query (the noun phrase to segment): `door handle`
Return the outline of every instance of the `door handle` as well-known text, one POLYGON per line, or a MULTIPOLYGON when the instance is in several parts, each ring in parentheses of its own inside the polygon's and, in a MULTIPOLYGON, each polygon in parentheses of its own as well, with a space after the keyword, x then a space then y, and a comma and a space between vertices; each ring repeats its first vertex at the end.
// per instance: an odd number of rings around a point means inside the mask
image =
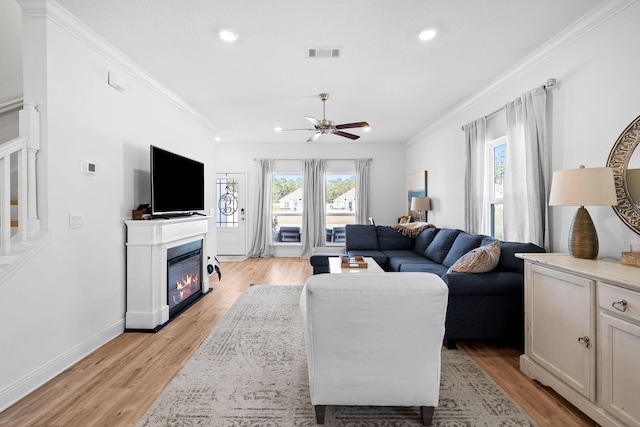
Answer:
POLYGON ((578 342, 586 348, 589 348, 590 344, 590 340, 589 337, 585 336, 584 337, 580 337, 578 338, 578 342))
POLYGON ((628 304, 626 300, 622 299, 623 300, 615 301, 612 303, 612 307, 622 312, 625 312, 627 308, 627 304, 628 304))

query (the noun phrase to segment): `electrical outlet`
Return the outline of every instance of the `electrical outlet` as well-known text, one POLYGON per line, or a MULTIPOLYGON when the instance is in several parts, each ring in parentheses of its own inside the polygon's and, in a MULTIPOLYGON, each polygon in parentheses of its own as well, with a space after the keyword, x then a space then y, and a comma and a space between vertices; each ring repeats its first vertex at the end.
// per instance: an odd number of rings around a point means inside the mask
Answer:
POLYGON ((82 213, 70 213, 69 216, 69 228, 71 229, 82 228, 84 225, 84 214, 82 213))

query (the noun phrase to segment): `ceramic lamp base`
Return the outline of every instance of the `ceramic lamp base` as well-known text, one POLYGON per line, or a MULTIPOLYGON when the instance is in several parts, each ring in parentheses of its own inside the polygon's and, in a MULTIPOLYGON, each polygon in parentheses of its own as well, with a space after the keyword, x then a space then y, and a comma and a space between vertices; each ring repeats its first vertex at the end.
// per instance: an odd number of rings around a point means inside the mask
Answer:
POLYGON ((569 233, 568 245, 570 254, 576 258, 589 259, 593 259, 597 258, 599 247, 598 237, 595 227, 588 211, 582 205, 576 213, 573 220, 569 233))

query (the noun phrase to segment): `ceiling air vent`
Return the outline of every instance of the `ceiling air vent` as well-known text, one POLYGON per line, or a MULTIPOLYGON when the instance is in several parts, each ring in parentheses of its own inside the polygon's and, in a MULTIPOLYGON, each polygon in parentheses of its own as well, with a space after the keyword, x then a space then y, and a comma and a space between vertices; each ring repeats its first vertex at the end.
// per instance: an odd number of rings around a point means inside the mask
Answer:
POLYGON ((341 47, 308 47, 307 50, 307 57, 312 58, 339 58, 341 55, 341 47))

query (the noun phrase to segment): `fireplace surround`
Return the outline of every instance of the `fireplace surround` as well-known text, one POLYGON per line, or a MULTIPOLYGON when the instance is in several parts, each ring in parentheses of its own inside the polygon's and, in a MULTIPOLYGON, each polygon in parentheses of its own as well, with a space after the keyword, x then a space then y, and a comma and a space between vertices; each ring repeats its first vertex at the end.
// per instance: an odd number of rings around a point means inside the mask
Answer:
POLYGON ((149 331, 156 332, 196 301, 210 291, 206 266, 206 244, 210 217, 199 216, 182 218, 125 221, 127 228, 127 295, 125 321, 125 331, 149 331))

